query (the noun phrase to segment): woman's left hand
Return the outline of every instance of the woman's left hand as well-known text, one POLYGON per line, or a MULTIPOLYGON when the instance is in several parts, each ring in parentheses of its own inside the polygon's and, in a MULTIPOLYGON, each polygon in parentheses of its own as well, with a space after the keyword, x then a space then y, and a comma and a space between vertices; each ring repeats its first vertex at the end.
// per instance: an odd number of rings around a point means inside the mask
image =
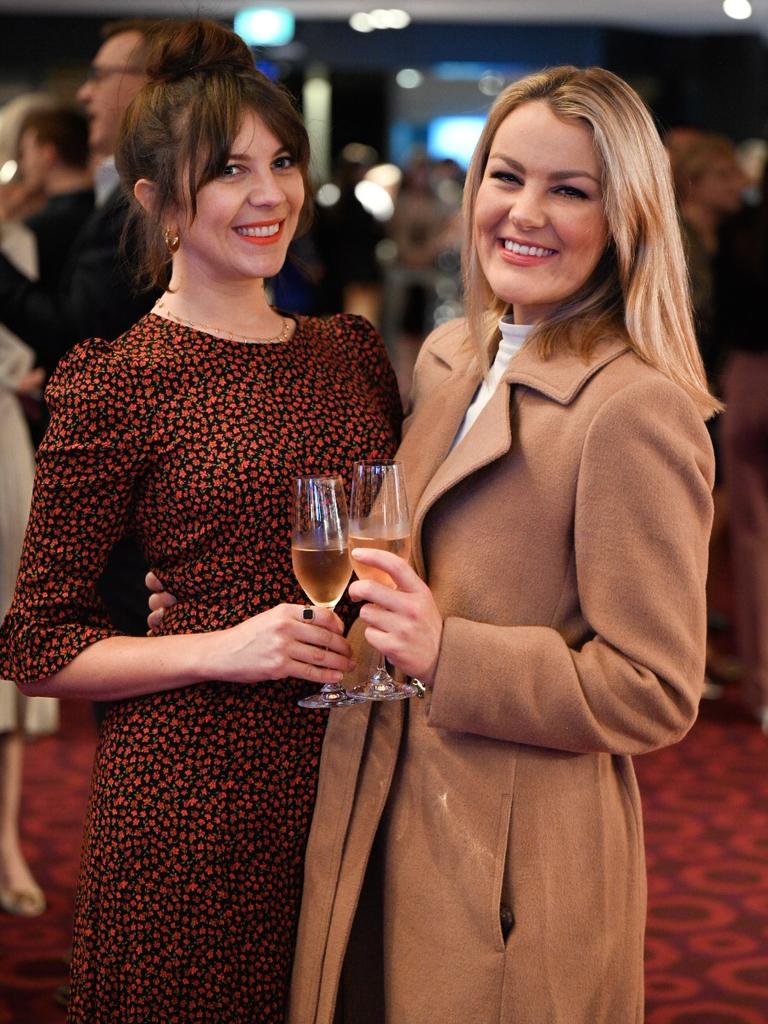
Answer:
POLYGON ((429 588, 405 560, 389 552, 366 548, 356 548, 352 553, 355 561, 387 573, 396 585, 397 590, 375 580, 356 580, 350 587, 349 593, 353 600, 371 602, 364 605, 360 612, 360 619, 366 623, 365 638, 375 648, 385 655, 390 662, 407 675, 418 678, 426 687, 432 686, 438 660, 443 627, 443 619, 429 588))

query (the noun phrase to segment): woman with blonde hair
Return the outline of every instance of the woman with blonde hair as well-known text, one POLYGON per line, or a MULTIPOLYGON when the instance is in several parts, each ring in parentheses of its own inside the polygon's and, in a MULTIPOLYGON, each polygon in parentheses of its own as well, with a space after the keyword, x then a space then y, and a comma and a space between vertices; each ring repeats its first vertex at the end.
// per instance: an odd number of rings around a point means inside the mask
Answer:
POLYGON ((396 590, 371 580, 353 583, 351 596, 365 602, 353 634, 361 663, 363 638, 426 688, 425 699, 331 715, 308 854, 290 1011, 293 1024, 331 1024, 337 1011, 347 1024, 430 1024, 471 1021, 475 1024, 626 1024, 643 1020, 643 940, 646 894, 640 802, 631 757, 681 739, 695 719, 704 671, 707 542, 711 519, 712 452, 703 420, 718 407, 707 388, 691 320, 684 259, 667 159, 651 117, 631 87, 606 70, 560 67, 527 77, 499 95, 473 157, 465 195, 467 318, 437 328, 420 352, 400 457, 405 465, 412 511, 413 566, 387 552, 361 551, 355 557, 392 575, 396 590))

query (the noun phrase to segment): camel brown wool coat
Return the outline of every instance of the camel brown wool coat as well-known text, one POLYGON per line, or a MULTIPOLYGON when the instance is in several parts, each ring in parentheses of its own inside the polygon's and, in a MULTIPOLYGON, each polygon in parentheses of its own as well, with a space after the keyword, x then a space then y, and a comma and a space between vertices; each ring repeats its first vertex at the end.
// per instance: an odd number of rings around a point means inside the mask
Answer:
POLYGON ((643 941, 646 895, 640 801, 630 756, 678 741, 693 723, 704 675, 705 590, 714 457, 701 417, 686 393, 619 343, 602 346, 589 362, 564 352, 544 362, 529 344, 513 359, 501 384, 464 441, 448 452, 481 375, 458 322, 433 334, 417 360, 414 405, 400 453, 406 468, 412 512, 415 568, 428 581, 445 621, 434 687, 424 700, 331 711, 307 861, 290 1015, 294 1024, 367 1024, 633 1024, 643 1020, 643 941))

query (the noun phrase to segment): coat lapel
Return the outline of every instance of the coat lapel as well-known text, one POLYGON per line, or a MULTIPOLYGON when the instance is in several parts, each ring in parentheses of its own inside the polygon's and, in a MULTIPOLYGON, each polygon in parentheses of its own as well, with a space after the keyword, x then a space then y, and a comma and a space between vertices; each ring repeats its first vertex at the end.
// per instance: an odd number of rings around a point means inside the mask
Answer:
POLYGON ((625 341, 618 339, 598 345, 588 360, 570 351, 555 354, 547 360, 539 356, 535 345, 526 345, 511 361, 503 380, 510 384, 522 384, 563 405, 570 404, 587 382, 607 364, 629 349, 625 341))
POLYGON ((451 417, 450 434, 441 461, 435 466, 416 506, 412 529, 414 557, 418 573, 423 574, 424 570, 421 549, 421 536, 424 520, 429 510, 437 500, 468 476, 499 458, 509 450, 511 443, 509 385, 502 380, 496 390, 467 435, 454 450, 448 451, 458 429, 477 386, 477 381, 458 409, 451 417))
POLYGON ((420 401, 407 424, 407 429, 397 457, 407 464, 407 492, 411 511, 414 558, 418 573, 423 573, 416 523, 420 523, 421 506, 434 489, 434 483, 446 461, 453 440, 482 377, 477 363, 473 360, 463 360, 453 370, 449 376, 420 401))
POLYGON ((467 477, 505 455, 512 447, 512 430, 510 409, 512 385, 523 385, 562 405, 568 405, 592 376, 629 348, 622 340, 601 345, 588 361, 570 352, 559 353, 544 361, 539 355, 535 345, 524 347, 512 360, 496 390, 467 435, 452 452, 450 447, 481 379, 480 371, 474 359, 462 354, 455 356, 450 376, 421 402, 414 413, 401 449, 401 456, 408 464, 408 489, 412 512, 413 559, 418 573, 423 576, 425 572, 421 541, 423 524, 430 509, 441 497, 467 477))

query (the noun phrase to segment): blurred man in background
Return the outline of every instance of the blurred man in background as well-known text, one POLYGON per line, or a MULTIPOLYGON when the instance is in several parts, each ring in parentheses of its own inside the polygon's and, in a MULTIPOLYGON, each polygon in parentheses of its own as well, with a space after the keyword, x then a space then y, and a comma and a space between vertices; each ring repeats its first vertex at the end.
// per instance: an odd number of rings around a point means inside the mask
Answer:
POLYGON ((130 269, 120 253, 120 241, 127 211, 127 200, 121 195, 112 157, 124 111, 146 80, 145 65, 158 23, 139 19, 111 24, 104 29, 105 40, 95 56, 87 80, 78 93, 89 121, 89 144, 96 175, 96 207, 71 245, 59 287, 53 289, 29 280, 0 255, 0 320, 36 350, 39 360, 50 367, 76 342, 91 335, 111 339, 119 335, 151 308, 155 295, 137 292, 130 269))
POLYGON ((23 121, 19 140, 18 163, 20 175, 28 188, 41 192, 45 198, 43 206, 24 220, 35 236, 37 247, 39 281, 46 288, 57 287, 65 268, 72 242, 93 211, 94 201, 88 139, 88 122, 82 114, 75 110, 60 107, 49 110, 32 111, 23 121))

